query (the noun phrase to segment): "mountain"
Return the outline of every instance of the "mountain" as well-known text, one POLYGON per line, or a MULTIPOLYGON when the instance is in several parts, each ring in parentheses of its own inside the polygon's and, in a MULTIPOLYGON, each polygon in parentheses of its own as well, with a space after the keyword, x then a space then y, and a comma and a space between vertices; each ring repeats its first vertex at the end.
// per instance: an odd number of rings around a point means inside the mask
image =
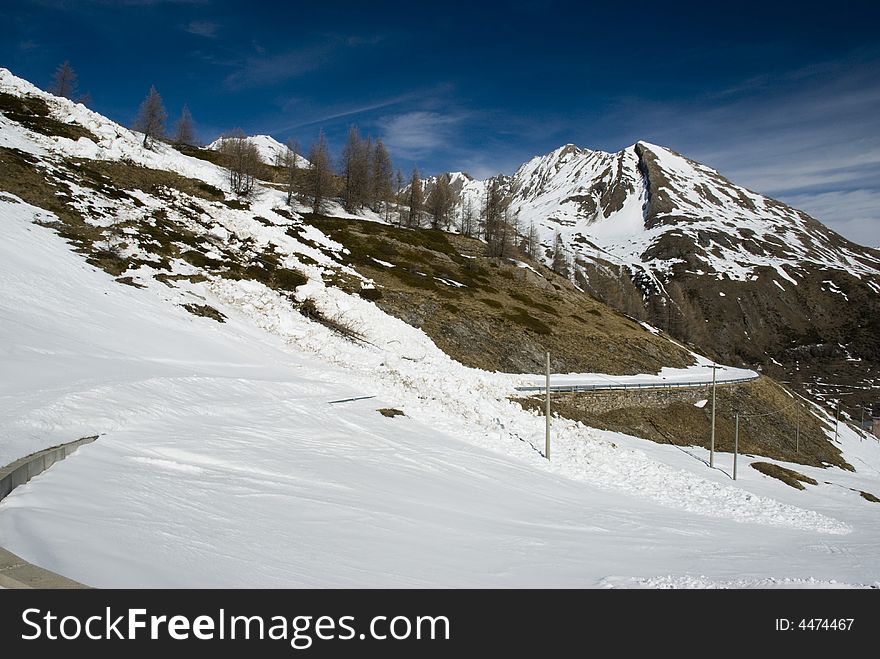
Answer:
MULTIPOLYGON (((273 165, 279 162, 287 150, 287 146, 279 142, 269 135, 256 135, 245 138, 250 142, 255 145, 263 161, 268 164, 273 165)), ((298 168, 307 168, 310 164, 307 159, 299 154, 296 154, 298 168)), ((219 150, 224 139, 221 137, 208 145, 204 148, 211 150, 219 150)))
MULTIPOLYGON (((25 559, 89 585, 107 587, 391 587, 872 585, 876 582, 878 530, 876 522, 880 445, 829 415, 766 378, 719 387, 716 470, 708 462, 707 361, 656 329, 617 312, 534 260, 488 258, 479 239, 382 223, 382 214, 347 215, 332 201, 316 215, 265 180, 246 198, 228 193, 228 174, 211 151, 142 146, 142 136, 84 107, 46 93, 0 68, 0 449, 0 465, 39 449, 89 435, 99 439, 14 492, 0 504, 0 544, 25 559), (554 395, 551 460, 544 455, 546 419, 518 387, 534 385, 549 346, 556 373, 568 368, 594 384, 697 382, 685 398, 669 390, 554 395), (740 412, 740 477, 731 481, 734 411, 740 412), (794 427, 800 430, 800 448, 790 442, 794 427)), ((461 189, 475 186, 462 174, 461 189)))
MULTIPOLYGON (((640 142, 617 153, 594 151, 569 144, 529 161, 501 182, 522 231, 533 224, 539 231, 549 264, 554 236, 558 231, 575 263, 574 280, 585 289, 627 313, 657 325, 727 361, 756 366, 797 382, 860 385, 869 389, 880 382, 880 252, 854 244, 801 211, 732 183, 715 170, 661 146, 640 142)), ((457 172, 449 175, 458 196, 459 216, 468 205, 478 214, 488 183, 457 172)), ((812 388, 819 398, 835 394, 834 388, 812 388)))

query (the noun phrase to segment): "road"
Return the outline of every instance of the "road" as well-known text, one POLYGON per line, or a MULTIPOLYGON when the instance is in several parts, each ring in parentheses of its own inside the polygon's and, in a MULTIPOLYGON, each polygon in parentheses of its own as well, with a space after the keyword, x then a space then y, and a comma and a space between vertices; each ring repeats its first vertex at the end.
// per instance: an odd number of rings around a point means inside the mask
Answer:
MULTIPOLYGON (((614 376, 602 374, 551 374, 550 392, 569 392, 636 389, 665 389, 705 387, 712 384, 712 371, 707 363, 685 369, 664 369, 657 375, 645 374, 629 376, 614 376)), ((731 367, 720 367, 716 379, 717 385, 728 385, 753 381, 759 378, 760 374, 750 370, 731 367)), ((529 392, 545 392, 544 376, 533 375, 527 378, 529 383, 516 387, 516 391, 529 392)))

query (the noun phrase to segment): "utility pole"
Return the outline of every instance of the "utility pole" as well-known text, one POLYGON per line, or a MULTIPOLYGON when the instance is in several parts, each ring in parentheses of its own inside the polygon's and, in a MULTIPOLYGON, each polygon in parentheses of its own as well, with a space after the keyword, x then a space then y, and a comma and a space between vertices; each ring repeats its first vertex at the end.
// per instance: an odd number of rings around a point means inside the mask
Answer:
POLYGON ((799 442, 800 420, 800 406, 796 401, 796 408, 795 406, 796 414, 796 453, 799 453, 799 442))
POLYGON ((737 477, 737 467, 738 447, 739 425, 739 413, 736 413, 735 418, 735 436, 734 449, 733 472, 733 480, 736 481, 737 477))
POLYGON ((546 359, 546 384, 545 388, 546 392, 546 404, 545 413, 546 421, 545 444, 545 457, 549 462, 550 458, 550 354, 548 350, 545 355, 546 359))
POLYGON ((710 468, 714 468, 715 427, 716 407, 716 374, 718 370, 723 368, 714 363, 711 365, 706 365, 707 368, 713 368, 712 386, 711 426, 710 451, 710 460, 709 464, 710 468))

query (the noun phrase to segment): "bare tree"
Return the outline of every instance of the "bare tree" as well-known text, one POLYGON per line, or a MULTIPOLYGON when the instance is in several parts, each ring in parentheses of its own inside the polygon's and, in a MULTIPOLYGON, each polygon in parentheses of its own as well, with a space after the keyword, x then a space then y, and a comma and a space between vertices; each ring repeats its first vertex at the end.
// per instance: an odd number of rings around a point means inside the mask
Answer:
POLYGON ((177 122, 175 128, 175 144, 180 145, 194 146, 196 141, 194 123, 188 106, 184 104, 180 117, 177 122))
POLYGON ((509 216, 507 212, 510 200, 505 198, 502 191, 499 177, 493 177, 489 184, 483 210, 483 217, 485 236, 487 247, 486 251, 488 256, 502 257, 508 255, 511 250, 513 239, 513 232, 509 224, 509 216))
POLYGON ((160 96, 153 85, 151 87, 149 93, 140 106, 138 115, 133 128, 144 133, 143 148, 151 148, 152 144, 156 139, 160 139, 165 133, 165 127, 167 119, 167 115, 160 96))
POLYGON ((313 212, 317 214, 322 212, 326 204, 327 197, 331 194, 332 182, 332 176, 329 152, 324 131, 320 130, 318 139, 312 146, 309 153, 310 169, 310 194, 313 212))
POLYGON ((224 137, 221 141, 219 151, 227 157, 228 163, 228 178, 231 191, 237 195, 245 197, 251 194, 259 177, 264 164, 257 148, 243 133, 238 132, 232 135, 224 137))
POLYGON ((369 140, 363 140, 357 127, 351 126, 346 144, 343 150, 341 167, 344 186, 343 193, 343 201, 345 209, 350 212, 355 212, 369 202, 370 190, 370 180, 369 171, 371 143, 369 140))
POLYGON ((471 237, 474 231, 474 214, 472 198, 468 195, 465 199, 462 200, 461 208, 460 231, 464 236, 471 237))
POLYGON ((449 215, 453 202, 453 197, 450 185, 450 180, 448 174, 444 174, 437 178, 428 196, 426 203, 427 209, 431 216, 431 229, 448 229, 449 215))
POLYGON ((397 208, 398 226, 402 226, 403 222, 403 214, 401 209, 403 203, 404 177, 401 170, 398 167, 395 177, 396 195, 395 199, 397 208))
POLYGON ((409 211, 407 221, 407 226, 411 228, 418 228, 420 225, 420 220, 424 196, 423 186, 418 169, 414 168, 412 172, 409 190, 409 211))
POLYGON ((561 234, 557 231, 554 238, 554 243, 552 253, 551 267, 553 271, 562 276, 567 278, 570 274, 570 263, 561 234))
POLYGON ((300 149, 298 142, 294 140, 289 140, 286 145, 286 148, 282 155, 282 160, 281 165, 283 166, 286 176, 287 198, 287 204, 291 206, 294 195, 299 184, 299 173, 298 152, 300 149))
POLYGON ((391 157, 380 138, 373 149, 371 170, 372 180, 372 209, 378 213, 380 209, 379 204, 384 204, 386 223, 389 218, 389 204, 393 196, 392 186, 393 168, 391 157))
POLYGON ((522 244, 522 251, 530 258, 537 261, 539 257, 540 241, 540 237, 537 229, 533 223, 531 223, 528 232, 524 237, 522 244))
POLYGON ((73 100, 77 92, 78 86, 78 79, 76 74, 69 61, 65 61, 59 65, 54 74, 49 89, 50 93, 60 97, 64 97, 73 100))

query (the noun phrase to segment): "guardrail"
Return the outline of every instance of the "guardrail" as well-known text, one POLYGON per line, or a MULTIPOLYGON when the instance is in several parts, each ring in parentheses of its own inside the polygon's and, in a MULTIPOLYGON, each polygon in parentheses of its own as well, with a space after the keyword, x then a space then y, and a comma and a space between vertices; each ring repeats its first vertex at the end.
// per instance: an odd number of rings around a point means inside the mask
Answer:
MULTIPOLYGON (((656 383, 619 383, 597 384, 563 384, 555 385, 551 384, 549 388, 551 392, 571 392, 607 391, 637 389, 668 389, 707 387, 712 385, 711 381, 696 382, 656 383)), ((725 385, 749 382, 759 379, 760 374, 742 378, 716 381, 716 385, 725 385)), ((546 392, 546 386, 530 386, 528 387, 515 387, 516 391, 529 392, 546 392)))
POLYGON ((25 483, 77 450, 82 445, 94 442, 97 436, 81 439, 37 452, 19 459, 0 469, 0 500, 3 499, 17 487, 25 483))
MULTIPOLYGON (((17 460, 0 469, 0 500, 4 499, 17 487, 27 482, 77 450, 80 446, 94 442, 98 436, 84 438, 37 452, 17 460)), ((0 587, 7 588, 85 588, 82 584, 35 565, 31 564, 0 546, 0 587)))

